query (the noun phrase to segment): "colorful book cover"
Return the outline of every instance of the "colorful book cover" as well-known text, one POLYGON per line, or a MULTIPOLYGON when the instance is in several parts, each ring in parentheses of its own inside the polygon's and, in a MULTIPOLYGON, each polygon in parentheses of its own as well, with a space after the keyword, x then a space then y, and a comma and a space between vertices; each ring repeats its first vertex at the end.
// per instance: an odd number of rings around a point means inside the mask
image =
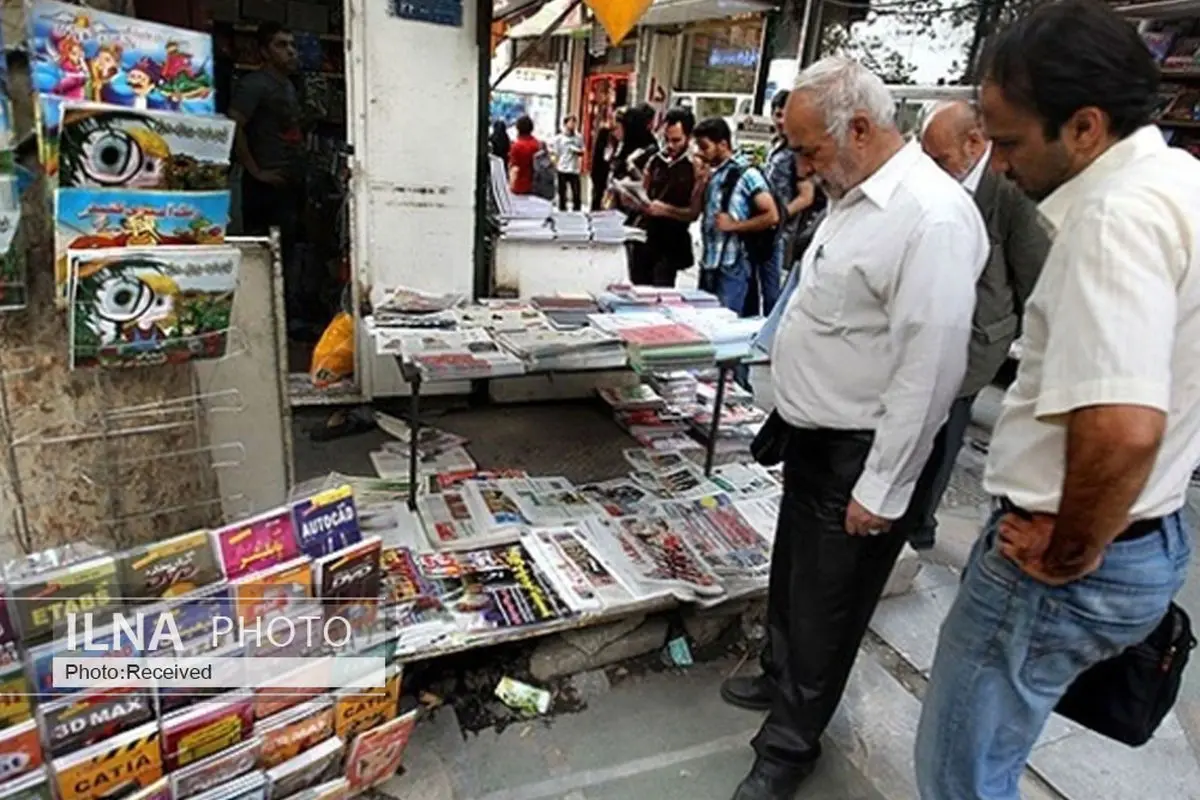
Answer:
POLYGON ((358 734, 394 719, 397 713, 402 679, 402 669, 393 666, 390 670, 386 686, 361 690, 354 689, 341 691, 335 694, 335 732, 341 739, 348 741, 358 734))
POLYGON ((163 752, 168 772, 187 766, 238 745, 249 737, 253 728, 253 703, 251 697, 228 696, 199 704, 162 720, 163 752))
POLYGON ((122 800, 173 800, 172 793, 169 780, 165 777, 143 789, 135 793, 122 798, 122 800))
POLYGON ((215 112, 212 39, 210 35, 94 10, 55 0, 35 0, 26 12, 32 91, 57 95, 68 99, 96 101, 138 109, 165 109, 207 116, 215 112))
POLYGON ((381 579, 380 560, 383 545, 379 537, 372 537, 357 544, 317 560, 315 566, 315 579, 327 618, 340 617, 348 622, 351 632, 360 633, 370 629, 377 616, 381 579))
POLYGON ((232 590, 224 580, 219 581, 183 596, 173 598, 139 610, 142 627, 142 640, 146 648, 146 655, 155 655, 158 649, 166 649, 174 643, 163 637, 156 639, 156 633, 165 636, 171 632, 171 627, 160 619, 165 615, 170 616, 180 642, 186 645, 202 639, 214 649, 226 645, 233 637, 235 632, 220 633, 214 629, 213 619, 217 618, 234 619, 234 607, 232 590))
POLYGON ((314 659, 284 675, 254 688, 255 698, 255 717, 259 720, 264 720, 313 699, 326 692, 325 687, 329 686, 333 668, 333 657, 314 659))
POLYGON ((219 358, 226 354, 241 255, 236 247, 133 247, 70 251, 70 347, 72 368, 149 366, 219 358))
POLYGON ((344 743, 340 738, 335 737, 327 739, 286 762, 267 770, 267 775, 272 798, 288 798, 295 794, 318 784, 330 773, 335 770, 344 750, 344 743))
POLYGON ((260 516, 233 524, 213 533, 214 543, 227 578, 231 580, 293 560, 299 555, 290 509, 276 509, 260 516))
POLYGON ((150 695, 130 687, 115 687, 107 689, 88 690, 70 697, 44 704, 38 711, 47 747, 52 758, 58 758, 108 739, 124 731, 150 722, 155 716, 150 695))
POLYGON ((15 625, 9 613, 9 603, 5 587, 0 583, 0 668, 20 661, 19 635, 15 625))
POLYGON ((150 723, 53 762, 53 769, 58 799, 63 800, 104 800, 115 797, 123 797, 151 787, 164 776, 158 725, 150 723))
POLYGON ((44 764, 43 753, 37 723, 32 719, 23 724, 0 731, 0 784, 17 778, 40 768, 44 764))
POLYGON ((194 800, 266 800, 269 796, 269 784, 263 771, 255 771, 223 786, 214 788, 200 795, 196 795, 194 800))
POLYGON ((404 752, 410 739, 417 720, 418 711, 414 710, 372 730, 359 734, 354 740, 349 750, 346 761, 345 776, 352 792, 359 792, 379 784, 393 777, 401 766, 404 752))
POLYGON ((120 574, 124 600, 130 606, 186 595, 221 580, 223 576, 212 548, 209 531, 196 531, 159 542, 149 544, 126 551, 120 557, 120 574))
MULTIPOLYGON (((0 785, 0 800, 54 800, 46 768, 43 767, 19 778, 0 785)), ((127 800, 135 800, 134 797, 127 800)))
POLYGON ((255 730, 262 739, 261 765, 265 769, 270 769, 298 756, 303 752, 334 736, 334 714, 332 700, 327 696, 322 696, 299 705, 276 716, 259 722, 255 730))
POLYGON ((0 728, 19 724, 33 718, 33 698, 35 694, 35 686, 23 663, 16 663, 0 670, 0 728))
POLYGON ((29 649, 27 654, 28 670, 33 678, 36 695, 40 702, 77 693, 79 688, 55 687, 53 681, 53 659, 63 657, 131 658, 141 655, 137 647, 137 642, 123 630, 111 625, 92 630, 89 637, 85 626, 81 626, 80 634, 73 650, 69 648, 70 640, 65 637, 29 649))
POLYGON ((245 676, 244 664, 241 659, 246 658, 246 648, 234 641, 214 649, 211 637, 201 637, 190 642, 184 642, 184 649, 178 655, 163 651, 159 655, 166 657, 191 658, 213 658, 213 686, 201 687, 178 686, 172 687, 159 686, 155 690, 159 716, 165 719, 167 715, 180 716, 175 713, 191 706, 201 700, 226 695, 230 690, 239 691, 244 689, 243 680, 245 676))
POLYGON ((267 620, 290 612, 305 604, 313 598, 313 567, 310 558, 303 557, 274 567, 247 575, 234 582, 237 612, 244 625, 251 627, 256 620, 267 620))
POLYGON ((294 518, 299 548, 313 559, 325 556, 357 543, 362 539, 351 486, 343 485, 298 501, 293 506, 294 518))
POLYGON ((262 743, 261 739, 255 738, 237 747, 206 759, 172 773, 169 777, 173 800, 185 800, 219 786, 223 786, 257 769, 259 765, 262 743))
POLYGON ((68 188, 134 189, 177 191, 217 191, 229 189, 230 160, 236 126, 233 121, 220 117, 114 107, 100 104, 61 100, 52 96, 44 96, 44 103, 62 102, 62 109, 49 108, 47 114, 57 122, 58 139, 48 141, 50 162, 44 167, 48 175, 57 175, 57 187, 68 188))
POLYGON ((56 282, 61 300, 67 301, 69 288, 68 251, 109 248, 154 247, 169 245, 223 245, 229 217, 230 192, 175 192, 81 188, 55 190, 56 282))
POLYGON ((65 568, 11 583, 9 587, 9 596, 23 640, 26 644, 45 640, 65 632, 67 613, 83 614, 88 611, 92 616, 93 625, 104 625, 111 621, 111 612, 121 606, 119 581, 115 561, 112 557, 100 557, 75 564, 65 568))

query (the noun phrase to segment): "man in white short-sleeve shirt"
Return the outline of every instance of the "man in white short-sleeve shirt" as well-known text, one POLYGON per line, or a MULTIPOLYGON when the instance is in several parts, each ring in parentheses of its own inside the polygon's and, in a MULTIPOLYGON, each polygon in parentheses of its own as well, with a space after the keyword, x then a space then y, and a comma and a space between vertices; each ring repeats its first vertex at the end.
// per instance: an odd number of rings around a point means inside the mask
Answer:
POLYGON ((981 87, 981 110, 994 147, 993 163, 1035 198, 1054 241, 1025 313, 1021 365, 992 438, 984 483, 997 508, 975 549, 941 634, 918 735, 916 766, 922 800, 1016 800, 1022 768, 1050 713, 1074 680, 1088 668, 1142 641, 1159 625, 1186 575, 1192 539, 1179 518, 1190 476, 1200 457, 1200 165, 1185 151, 1169 148, 1148 118, 1158 81, 1158 69, 1133 27, 1096 0, 1065 0, 1040 6, 999 36, 981 87))

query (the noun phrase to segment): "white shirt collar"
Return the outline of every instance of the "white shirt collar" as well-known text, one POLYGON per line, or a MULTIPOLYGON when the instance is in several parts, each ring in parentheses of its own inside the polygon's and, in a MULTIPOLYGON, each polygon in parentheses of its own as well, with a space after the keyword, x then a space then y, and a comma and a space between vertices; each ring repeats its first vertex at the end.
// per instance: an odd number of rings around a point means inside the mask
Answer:
POLYGON ((1147 125, 1112 146, 1081 172, 1059 187, 1039 204, 1039 212, 1055 231, 1061 227, 1072 206, 1108 178, 1141 158, 1166 150, 1168 146, 1157 126, 1147 125))
POLYGON ((962 185, 970 194, 974 195, 978 190, 983 175, 990 161, 992 152, 992 144, 989 142, 984 152, 978 161, 971 169, 962 181, 962 185))
POLYGON ((845 201, 852 201, 859 196, 864 196, 881 209, 885 208, 893 194, 903 181, 910 169, 923 155, 919 143, 911 142, 906 144, 865 180, 847 194, 845 201))

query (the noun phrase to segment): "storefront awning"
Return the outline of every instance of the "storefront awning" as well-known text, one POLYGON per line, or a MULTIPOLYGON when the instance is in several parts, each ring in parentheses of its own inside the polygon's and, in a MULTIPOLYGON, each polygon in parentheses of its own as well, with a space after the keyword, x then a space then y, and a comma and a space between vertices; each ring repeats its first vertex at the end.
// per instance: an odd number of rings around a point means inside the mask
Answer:
POLYGON ((655 0, 645 15, 639 22, 639 26, 674 26, 747 14, 764 13, 778 7, 775 3, 764 0, 655 0))
MULTIPOLYGON (((572 0, 549 0, 534 14, 511 27, 507 36, 512 39, 540 38, 546 31, 572 4, 572 0)), ((590 29, 590 22, 585 20, 582 3, 551 35, 556 36, 568 36, 590 29)))

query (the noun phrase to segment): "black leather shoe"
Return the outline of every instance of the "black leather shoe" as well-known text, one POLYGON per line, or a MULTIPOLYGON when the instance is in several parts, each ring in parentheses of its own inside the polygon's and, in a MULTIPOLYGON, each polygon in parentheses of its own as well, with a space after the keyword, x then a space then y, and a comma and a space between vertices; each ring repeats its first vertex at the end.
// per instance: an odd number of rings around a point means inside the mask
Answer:
POLYGON ((813 771, 816 761, 815 756, 812 761, 797 767, 780 765, 757 758, 750 774, 740 783, 731 800, 793 800, 801 784, 813 771))
POLYGON ((726 702, 737 707, 753 711, 764 711, 769 710, 773 702, 774 690, 774 683, 766 674, 753 677, 733 677, 725 680, 721 685, 720 692, 722 699, 726 702))

